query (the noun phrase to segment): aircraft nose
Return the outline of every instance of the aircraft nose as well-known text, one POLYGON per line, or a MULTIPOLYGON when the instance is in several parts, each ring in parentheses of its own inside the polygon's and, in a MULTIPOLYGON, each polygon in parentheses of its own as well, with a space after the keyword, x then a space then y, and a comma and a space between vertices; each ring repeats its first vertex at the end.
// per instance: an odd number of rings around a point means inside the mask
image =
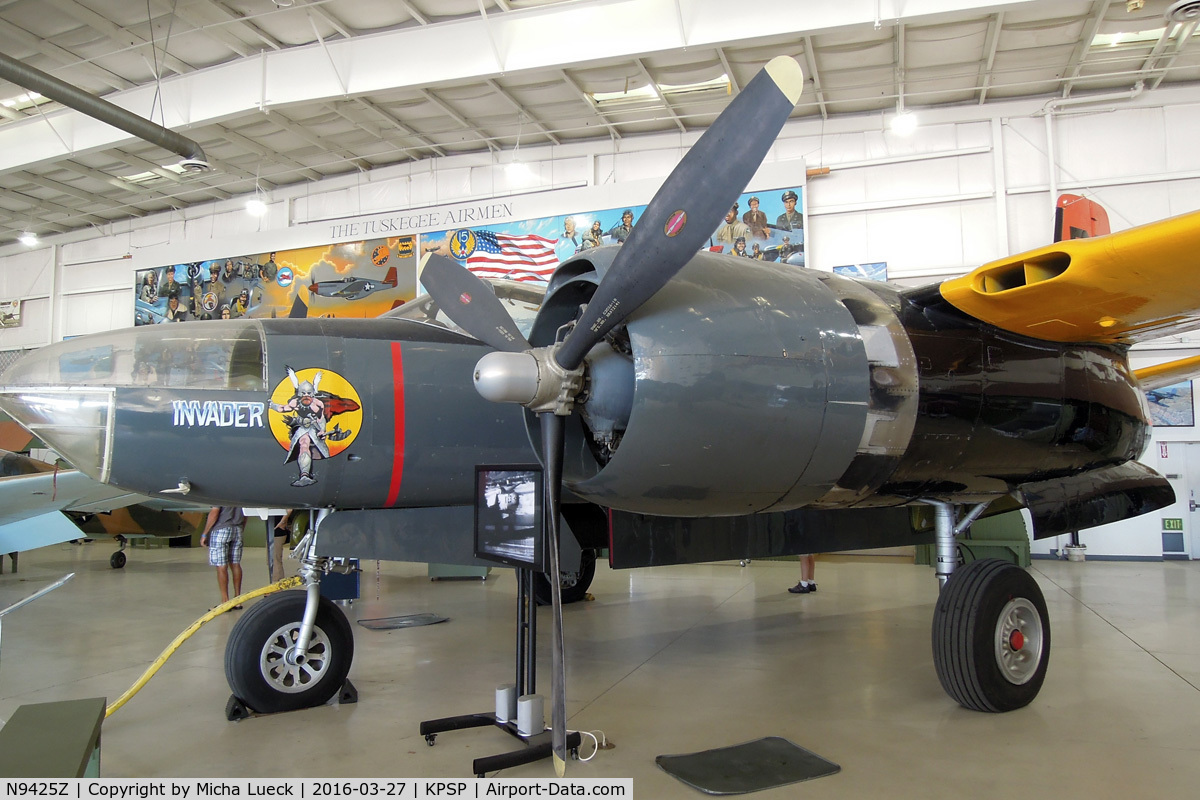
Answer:
POLYGON ((0 374, 0 408, 81 471, 98 481, 107 482, 111 467, 117 391, 124 391, 131 399, 145 394, 180 389, 237 389, 265 393, 264 354, 261 325, 252 319, 169 325, 153 325, 81 337, 43 347, 25 356, 0 374))
POLYGON ((88 351, 71 346, 81 339, 43 348, 23 358, 0 375, 0 408, 88 476, 103 482, 107 481, 111 460, 112 426, 115 393, 112 387, 81 384, 79 373, 86 369, 88 351))

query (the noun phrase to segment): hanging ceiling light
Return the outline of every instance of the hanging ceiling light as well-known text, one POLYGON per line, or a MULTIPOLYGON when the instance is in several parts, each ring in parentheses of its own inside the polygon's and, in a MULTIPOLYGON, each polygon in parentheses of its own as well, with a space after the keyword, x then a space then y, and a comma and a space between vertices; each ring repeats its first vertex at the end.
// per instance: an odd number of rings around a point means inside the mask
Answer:
POLYGON ((912 111, 899 111, 893 118, 891 122, 891 128, 897 135, 908 135, 912 133, 918 125, 918 121, 916 116, 912 111))
POLYGON ((267 213, 268 207, 266 202, 267 198, 256 178, 255 191, 254 196, 246 201, 245 206, 246 211, 251 215, 257 217, 261 217, 267 213))
POLYGON ((37 234, 29 230, 25 230, 19 235, 18 240, 20 243, 28 247, 33 247, 39 245, 39 240, 37 234))
POLYGON ((903 97, 901 97, 897 105, 896 113, 893 117, 890 124, 891 130, 898 135, 906 136, 912 133, 918 125, 918 120, 916 115, 904 107, 903 97))

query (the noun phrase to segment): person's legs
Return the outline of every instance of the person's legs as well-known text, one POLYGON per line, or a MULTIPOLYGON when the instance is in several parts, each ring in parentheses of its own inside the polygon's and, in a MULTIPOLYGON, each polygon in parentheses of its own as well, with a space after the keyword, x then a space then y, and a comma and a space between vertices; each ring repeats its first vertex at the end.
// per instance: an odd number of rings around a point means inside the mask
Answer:
POLYGON ((810 593, 816 591, 816 584, 814 579, 815 569, 815 556, 807 554, 800 556, 801 576, 801 580, 794 586, 788 589, 789 593, 800 594, 810 593))
MULTIPOLYGON (((232 537, 229 548, 229 555, 230 571, 233 577, 234 589, 234 597, 239 596, 242 592, 242 570, 240 563, 242 558, 243 546, 242 532, 239 530, 235 530, 232 537)), ((239 605, 234 608, 240 608, 239 605)))
POLYGON ((273 536, 271 547, 270 570, 269 581, 276 582, 284 578, 285 574, 283 564, 283 551, 287 536, 273 536))
POLYGON ((228 587, 228 567, 224 565, 216 566, 217 582, 221 597, 221 603, 225 603, 229 600, 228 587))

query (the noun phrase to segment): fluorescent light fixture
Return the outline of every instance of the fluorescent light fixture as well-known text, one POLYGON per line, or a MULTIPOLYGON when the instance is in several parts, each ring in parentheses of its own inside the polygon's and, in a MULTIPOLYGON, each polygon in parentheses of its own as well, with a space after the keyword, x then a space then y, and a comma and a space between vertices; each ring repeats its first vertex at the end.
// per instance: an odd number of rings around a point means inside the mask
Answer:
POLYGON ((19 235, 18 240, 20 243, 28 247, 36 247, 39 243, 38 236, 33 231, 25 230, 19 235))
POLYGON ((245 206, 247 213, 253 216, 260 217, 266 214, 268 209, 266 202, 262 199, 260 195, 256 194, 253 198, 247 200, 245 206))
POLYGON ((1094 48, 1107 47, 1115 47, 1119 45, 1129 45, 1144 44, 1159 41, 1167 27, 1163 26, 1141 30, 1118 31, 1111 33, 1096 33, 1090 45, 1094 48))
POLYGON ((719 90, 724 93, 728 93, 731 87, 730 80, 725 73, 711 80, 688 84, 675 85, 660 83, 655 86, 648 84, 615 92, 592 92, 591 96, 595 103, 601 107, 658 100, 659 93, 674 98, 689 94, 719 90))
POLYGON ((49 99, 36 92, 29 92, 5 99, 0 100, 0 105, 11 109, 20 110, 32 107, 49 99))
POLYGON ((892 119, 890 125, 892 131, 898 135, 906 136, 912 133, 918 125, 917 117, 913 112, 902 109, 895 114, 892 119))
MULTIPOLYGON (((139 173, 119 177, 123 180, 138 184, 142 184, 166 179, 156 172, 147 171, 139 173)), ((166 170, 181 175, 185 174, 186 170, 181 166, 177 164, 162 165, 161 169, 166 170)))

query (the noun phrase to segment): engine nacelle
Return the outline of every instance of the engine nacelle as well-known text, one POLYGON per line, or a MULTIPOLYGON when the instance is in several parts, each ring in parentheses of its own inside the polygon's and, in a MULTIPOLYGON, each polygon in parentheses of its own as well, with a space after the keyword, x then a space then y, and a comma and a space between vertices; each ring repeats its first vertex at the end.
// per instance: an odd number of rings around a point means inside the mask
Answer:
MULTIPOLYGON (((893 467, 907 445, 915 417, 916 389, 890 395, 879 387, 904 383, 915 374, 911 348, 892 311, 869 291, 852 282, 797 267, 701 252, 664 288, 627 320, 626 332, 596 346, 588 358, 588 381, 568 425, 564 466, 565 483, 576 494, 600 504, 634 512, 681 516, 717 516, 789 509, 811 504, 843 504, 882 481, 890 470, 865 470, 879 475, 870 488, 838 484, 862 458, 881 458, 893 467)), ((597 279, 592 267, 603 274, 616 249, 602 248, 566 263, 555 280, 530 339, 536 345, 546 345, 589 297, 597 279)), ((537 446, 538 425, 528 427, 537 446)))

